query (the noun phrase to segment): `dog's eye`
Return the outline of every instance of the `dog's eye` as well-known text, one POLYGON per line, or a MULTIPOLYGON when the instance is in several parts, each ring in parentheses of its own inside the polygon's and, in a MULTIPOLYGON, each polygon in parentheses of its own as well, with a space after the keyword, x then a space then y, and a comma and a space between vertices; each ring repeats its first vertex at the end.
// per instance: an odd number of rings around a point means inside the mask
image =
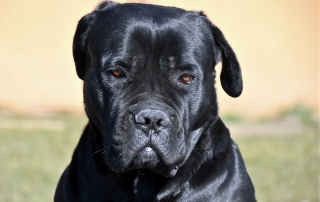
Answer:
POLYGON ((180 78, 180 79, 184 84, 188 84, 192 82, 191 81, 195 78, 191 75, 189 74, 183 74, 180 78))
POLYGON ((124 77, 124 75, 125 75, 123 70, 119 68, 111 70, 112 74, 116 77, 124 77))

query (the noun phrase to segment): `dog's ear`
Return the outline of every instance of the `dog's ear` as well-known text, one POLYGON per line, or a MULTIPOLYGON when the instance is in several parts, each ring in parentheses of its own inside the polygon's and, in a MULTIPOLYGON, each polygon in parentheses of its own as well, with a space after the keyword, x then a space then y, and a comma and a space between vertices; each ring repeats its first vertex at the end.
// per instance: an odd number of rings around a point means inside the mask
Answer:
POLYGON ((90 30, 90 26, 94 20, 95 16, 94 13, 89 13, 81 18, 78 24, 74 37, 73 42, 73 55, 77 74, 80 79, 84 80, 84 79, 86 72, 86 68, 88 60, 89 59, 87 54, 88 54, 86 49, 87 45, 87 37, 90 30))
POLYGON ((243 87, 241 69, 239 63, 235 54, 231 47, 225 38, 223 34, 220 29, 215 26, 216 25, 211 24, 211 29, 215 43, 215 54, 214 58, 215 60, 215 64, 216 64, 221 61, 222 61, 222 68, 220 78, 221 84, 225 92, 232 97, 239 97, 242 92, 243 87))
POLYGON ((83 80, 86 74, 86 69, 89 62, 89 56, 87 50, 87 39, 92 25, 96 18, 96 14, 97 12, 106 10, 106 9, 118 4, 119 3, 109 1, 105 1, 98 4, 98 5, 94 11, 82 17, 78 23, 78 25, 74 36, 73 43, 73 55, 77 73, 78 77, 83 80))

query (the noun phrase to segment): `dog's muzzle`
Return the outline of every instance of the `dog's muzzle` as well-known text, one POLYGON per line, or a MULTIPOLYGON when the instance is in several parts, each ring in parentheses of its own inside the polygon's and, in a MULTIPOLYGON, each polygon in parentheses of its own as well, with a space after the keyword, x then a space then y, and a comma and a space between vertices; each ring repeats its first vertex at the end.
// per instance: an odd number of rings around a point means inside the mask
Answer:
POLYGON ((144 168, 147 169, 156 170, 160 169, 168 176, 174 176, 177 170, 176 163, 170 162, 172 157, 170 157, 172 153, 176 148, 177 144, 179 138, 175 137, 180 127, 179 126, 178 115, 172 108, 163 106, 155 105, 147 106, 145 102, 144 104, 134 105, 129 108, 128 112, 132 118, 126 119, 126 124, 130 124, 133 130, 135 131, 129 139, 135 152, 132 153, 132 159, 129 167, 136 169, 144 168))

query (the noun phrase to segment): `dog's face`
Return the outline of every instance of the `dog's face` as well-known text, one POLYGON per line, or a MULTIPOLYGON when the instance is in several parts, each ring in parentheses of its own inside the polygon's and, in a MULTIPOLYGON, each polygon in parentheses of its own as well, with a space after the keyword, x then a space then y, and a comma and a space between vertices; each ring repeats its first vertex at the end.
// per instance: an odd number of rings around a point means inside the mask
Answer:
POLYGON ((150 169, 159 174, 166 176, 174 176, 181 165, 185 162, 197 141, 203 129, 208 121, 217 117, 218 111, 214 86, 215 71, 214 67, 221 59, 224 63, 221 75, 221 83, 228 94, 235 97, 241 94, 242 86, 240 67, 233 52, 220 31, 200 12, 189 12, 178 8, 139 4, 119 4, 111 2, 104 2, 97 7, 95 11, 83 17, 80 21, 75 35, 73 49, 78 76, 84 80, 84 98, 85 108, 89 118, 101 137, 102 150, 107 164, 114 171, 123 172, 133 169, 150 169))

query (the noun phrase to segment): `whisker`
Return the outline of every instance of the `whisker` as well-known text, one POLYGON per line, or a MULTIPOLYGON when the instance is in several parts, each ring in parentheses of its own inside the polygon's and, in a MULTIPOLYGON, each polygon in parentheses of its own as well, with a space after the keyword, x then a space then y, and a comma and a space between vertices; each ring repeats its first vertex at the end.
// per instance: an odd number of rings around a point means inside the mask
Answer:
POLYGON ((104 143, 98 145, 86 154, 87 155, 91 153, 95 150, 102 146, 103 144, 104 143))
POLYGON ((110 147, 111 146, 113 145, 109 145, 109 146, 103 148, 92 153, 90 154, 92 155, 97 153, 110 147))
POLYGON ((193 149, 194 152, 200 156, 201 156, 201 154, 195 150, 193 149))
MULTIPOLYGON (((105 150, 96 158, 98 159, 104 154, 105 154, 107 150, 105 150)), ((107 165, 107 164, 106 163, 106 165, 107 165)))

